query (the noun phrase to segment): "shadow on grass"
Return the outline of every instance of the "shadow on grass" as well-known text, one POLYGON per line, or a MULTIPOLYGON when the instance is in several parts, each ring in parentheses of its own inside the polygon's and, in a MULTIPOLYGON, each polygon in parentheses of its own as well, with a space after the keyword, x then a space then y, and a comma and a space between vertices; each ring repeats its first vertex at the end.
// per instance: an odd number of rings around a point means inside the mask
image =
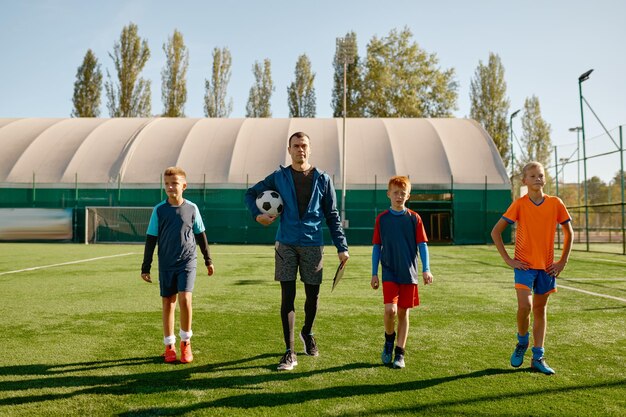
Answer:
POLYGON ((214 364, 206 364, 195 366, 191 364, 163 364, 162 357, 131 358, 108 361, 101 361, 48 365, 41 364, 0 367, 0 397, 9 392, 11 397, 0 399, 0 406, 24 404, 73 398, 82 395, 111 395, 150 394, 181 390, 204 390, 233 388, 238 389, 257 389, 256 385, 271 382, 278 382, 310 377, 314 375, 377 367, 370 363, 354 363, 322 369, 300 372, 275 372, 276 366, 275 359, 281 355, 277 353, 267 353, 251 357, 214 364), (163 365, 158 371, 107 375, 80 375, 84 372, 151 364, 163 365), (225 376, 213 376, 216 372, 257 369, 257 375, 225 376), (33 390, 54 389, 60 388, 77 388, 69 393, 32 395, 33 390), (262 364, 242 366, 247 363, 262 360, 262 364), (19 376, 20 380, 1 380, 11 376, 19 376), (267 363, 267 358, 272 358, 271 365, 267 363))
MULTIPOLYGON (((339 399, 353 398, 355 402, 360 396, 389 394, 404 392, 414 392, 445 383, 463 379, 530 371, 526 369, 505 370, 499 369, 488 369, 465 374, 447 377, 393 384, 359 384, 293 392, 275 393, 268 392, 237 395, 211 401, 180 407, 149 408, 131 411, 119 414, 124 417, 133 417, 156 413, 160 415, 180 415, 201 410, 222 408, 227 408, 243 410, 258 407, 265 407, 274 408, 289 405, 301 405, 308 402, 338 398, 339 399)), ((520 392, 480 396, 476 397, 471 395, 464 399, 426 403, 410 407, 403 407, 394 409, 387 406, 383 409, 365 411, 361 410, 353 414, 341 414, 345 416, 356 415, 392 415, 396 413, 413 413, 421 411, 432 411, 440 409, 443 414, 448 412, 447 408, 477 403, 498 401, 513 398, 527 398, 531 399, 541 395, 552 394, 565 394, 597 388, 607 388, 625 386, 626 380, 557 388, 551 389, 542 388, 531 391, 524 387, 520 392)))
MULTIPOLYGON (((26 404, 49 401, 72 399, 83 395, 124 396, 131 394, 156 394, 182 390, 207 390, 244 389, 250 392, 181 406, 137 409, 120 414, 124 416, 137 416, 155 413, 162 415, 179 415, 196 411, 229 408, 235 410, 244 410, 259 407, 277 408, 282 406, 315 402, 319 400, 357 398, 361 396, 420 391, 438 385, 460 380, 510 374, 530 371, 526 369, 488 369, 444 377, 396 383, 374 384, 354 383, 354 384, 288 392, 274 392, 258 385, 276 382, 284 382, 321 375, 363 369, 376 368, 383 365, 368 363, 353 363, 316 370, 283 372, 267 372, 270 357, 274 370, 276 353, 267 353, 216 364, 159 366, 157 371, 129 373, 117 375, 82 375, 83 372, 147 365, 162 364, 160 357, 134 358, 106 361, 85 362, 56 365, 42 365, 10 366, 0 368, 0 378, 19 377, 19 380, 0 380, 0 395, 9 397, 0 399, 0 406, 26 404), (257 368, 258 374, 234 375, 221 375, 217 372, 257 368), (57 389, 68 391, 67 387, 76 389, 69 392, 32 395, 36 390, 57 389)), ((606 388, 626 385, 626 380, 548 389, 532 390, 525 388, 516 393, 495 394, 447 401, 433 402, 395 410, 371 410, 371 414, 429 410, 516 397, 523 398, 541 394, 574 392, 591 388, 606 388)))
MULTIPOLYGON (((491 395, 475 396, 469 396, 461 400, 453 400, 427 403, 410 407, 392 408, 386 408, 383 410, 369 410, 365 412, 351 413, 342 414, 343 417, 355 416, 380 415, 382 413, 386 414, 405 413, 413 414, 421 411, 436 415, 450 415, 451 411, 449 408, 454 407, 465 406, 473 404, 490 403, 513 398, 520 399, 527 399, 529 405, 533 400, 542 396, 554 394, 569 394, 576 395, 577 391, 585 391, 591 389, 596 389, 620 387, 626 387, 626 379, 618 381, 599 383, 547 389, 543 388, 531 390, 525 388, 515 393, 507 393, 491 395)), ((587 415, 587 410, 581 410, 581 415, 587 415)), ((602 415, 602 409, 598 409, 598 415, 602 415)))

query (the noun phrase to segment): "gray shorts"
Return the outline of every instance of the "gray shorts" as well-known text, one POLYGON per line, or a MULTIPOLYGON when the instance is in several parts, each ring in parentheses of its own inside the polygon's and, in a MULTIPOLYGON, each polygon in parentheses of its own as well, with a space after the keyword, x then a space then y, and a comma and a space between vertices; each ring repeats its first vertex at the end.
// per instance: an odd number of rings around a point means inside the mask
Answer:
POLYGON ((322 281, 323 271, 323 246, 315 246, 307 247, 286 245, 276 241, 275 248, 275 281, 295 281, 299 269, 301 281, 307 284, 316 285, 320 285, 322 281))

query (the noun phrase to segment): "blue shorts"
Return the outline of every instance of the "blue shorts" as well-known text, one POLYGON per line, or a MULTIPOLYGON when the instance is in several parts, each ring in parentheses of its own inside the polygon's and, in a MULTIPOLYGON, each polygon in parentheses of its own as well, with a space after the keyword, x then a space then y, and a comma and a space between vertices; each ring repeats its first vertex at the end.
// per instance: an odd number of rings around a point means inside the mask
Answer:
POLYGON ((180 292, 191 292, 193 291, 196 275, 196 267, 192 268, 185 268, 177 270, 169 270, 165 271, 159 270, 159 277, 160 293, 161 297, 169 297, 180 292))
POLYGON ((514 269, 515 281, 515 288, 532 290, 535 294, 542 295, 549 294, 557 291, 556 287, 556 278, 550 275, 545 270, 532 269, 524 270, 518 269, 514 269))

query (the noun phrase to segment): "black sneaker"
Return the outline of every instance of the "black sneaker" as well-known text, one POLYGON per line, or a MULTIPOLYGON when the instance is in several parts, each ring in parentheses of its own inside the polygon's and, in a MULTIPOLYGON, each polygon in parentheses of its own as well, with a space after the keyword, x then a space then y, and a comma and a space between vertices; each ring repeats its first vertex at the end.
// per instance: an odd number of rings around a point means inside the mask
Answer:
POLYGON ((298 363, 296 354, 291 352, 292 351, 287 351, 283 356, 280 361, 278 365, 277 370, 293 370, 293 369, 298 363))
POLYGON ((307 355, 312 356, 319 356, 319 352, 313 335, 305 335, 301 330, 300 334, 300 338, 302 341, 304 345, 304 350, 307 355))

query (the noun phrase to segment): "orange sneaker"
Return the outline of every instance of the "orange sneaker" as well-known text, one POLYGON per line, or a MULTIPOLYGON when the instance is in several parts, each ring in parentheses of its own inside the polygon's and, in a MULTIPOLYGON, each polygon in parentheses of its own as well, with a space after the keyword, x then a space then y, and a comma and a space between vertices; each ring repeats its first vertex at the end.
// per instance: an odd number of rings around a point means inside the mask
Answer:
POLYGON ((169 363, 177 361, 176 360, 176 353, 175 346, 173 345, 166 345, 165 351, 163 355, 165 362, 169 363))
POLYGON ((181 351, 181 356, 180 361, 183 363, 189 363, 193 361, 193 355, 192 353, 190 341, 184 342, 186 341, 181 341, 180 345, 181 351))

